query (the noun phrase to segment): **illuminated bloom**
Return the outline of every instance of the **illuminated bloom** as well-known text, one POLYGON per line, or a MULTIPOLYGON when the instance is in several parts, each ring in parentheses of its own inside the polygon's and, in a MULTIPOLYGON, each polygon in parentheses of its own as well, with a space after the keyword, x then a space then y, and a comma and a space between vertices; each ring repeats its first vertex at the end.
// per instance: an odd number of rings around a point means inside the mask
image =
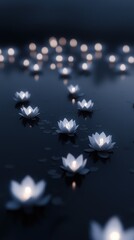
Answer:
POLYGON ((92 111, 94 104, 91 99, 90 101, 89 99, 88 103, 84 98, 82 101, 78 101, 77 103, 78 105, 78 109, 82 111, 92 111))
POLYGON ((20 92, 16 92, 15 95, 15 100, 19 102, 23 102, 28 101, 31 95, 28 91, 25 92, 21 91, 20 92))
POLYGON ((78 85, 75 86, 71 85, 69 87, 68 85, 68 90, 71 95, 73 95, 78 94, 79 90, 80 90, 78 85))
POLYGON ((91 232, 88 234, 91 236, 91 240, 133 240, 134 238, 134 228, 132 228, 128 230, 125 231, 119 219, 115 217, 114 217, 108 221, 103 230, 99 224, 98 224, 95 222, 94 221, 91 225, 91 232))
POLYGON ((112 136, 110 135, 108 136, 107 137, 103 131, 101 134, 98 134, 97 131, 94 135, 93 133, 92 136, 89 136, 90 145, 89 143, 90 148, 96 151, 111 151, 113 148, 115 144, 115 141, 113 144, 112 140, 112 136))
POLYGON ((71 68, 68 67, 64 67, 59 69, 59 73, 62 77, 66 77, 70 76, 71 72, 72 72, 71 68))
POLYGON ((83 155, 79 155, 76 159, 72 154, 69 153, 66 158, 62 157, 62 160, 63 166, 61 166, 62 169, 72 174, 83 174, 83 175, 88 173, 89 171, 89 169, 85 168, 86 162, 87 164, 87 159, 84 160, 83 157, 83 155))
POLYGON ((34 205, 41 206, 45 205, 49 202, 50 198, 50 195, 48 195, 44 197, 43 196, 44 193, 46 188, 46 182, 42 180, 37 183, 35 183, 33 179, 29 176, 27 176, 20 182, 22 183, 15 182, 17 181, 12 180, 10 184, 10 190, 13 200, 7 203, 6 207, 11 210, 19 209, 21 207, 36 206, 34 205))
POLYGON ((72 118, 69 122, 65 117, 63 121, 60 120, 58 123, 59 128, 58 133, 70 134, 74 134, 76 131, 78 127, 78 124, 77 126, 75 120, 72 120, 72 118))
POLYGON ((21 113, 18 113, 23 117, 29 119, 31 119, 36 118, 39 114, 39 108, 37 107, 33 108, 30 106, 26 107, 28 108, 22 107, 21 109, 21 113))

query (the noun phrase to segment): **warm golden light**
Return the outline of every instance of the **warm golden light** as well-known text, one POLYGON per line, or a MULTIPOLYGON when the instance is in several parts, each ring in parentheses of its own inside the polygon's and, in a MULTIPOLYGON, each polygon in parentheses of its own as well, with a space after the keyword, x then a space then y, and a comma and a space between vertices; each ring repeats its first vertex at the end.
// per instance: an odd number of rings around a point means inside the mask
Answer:
POLYGON ((78 166, 77 161, 75 160, 73 160, 71 164, 71 169, 72 171, 76 171, 78 166))
POLYGON ((120 240, 121 238, 120 234, 117 232, 112 232, 109 237, 109 240, 120 240))
POLYGON ((99 140, 99 146, 102 146, 104 144, 104 140, 105 139, 101 138, 99 140))
POLYGON ((76 188, 76 182, 74 180, 72 183, 72 189, 75 190, 76 188))
POLYGON ((26 200, 30 199, 30 198, 32 195, 32 189, 28 186, 26 187, 25 187, 22 198, 22 200, 26 201, 26 200))
POLYGON ((67 42, 67 40, 63 37, 62 36, 59 40, 59 44, 62 46, 65 46, 67 42))

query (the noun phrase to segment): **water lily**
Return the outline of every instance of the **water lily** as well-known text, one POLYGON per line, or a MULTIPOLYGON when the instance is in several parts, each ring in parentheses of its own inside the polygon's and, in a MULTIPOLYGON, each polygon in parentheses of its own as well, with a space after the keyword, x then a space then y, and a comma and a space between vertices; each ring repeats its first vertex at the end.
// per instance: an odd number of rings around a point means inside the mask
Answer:
POLYGON ((78 101, 77 103, 78 105, 78 109, 81 111, 89 111, 89 112, 93 110, 94 102, 93 104, 92 100, 90 100, 87 102, 84 98, 82 101, 78 101))
POLYGON ((69 153, 66 158, 62 157, 62 160, 63 166, 61 166, 62 169, 66 171, 72 175, 76 174, 80 174, 84 175, 88 173, 89 171, 89 169, 85 168, 86 162, 87 164, 87 159, 84 160, 83 157, 83 155, 79 155, 76 159, 73 155, 69 153))
POLYGON ((117 217, 114 217, 110 219, 105 226, 104 229, 98 224, 99 223, 93 222, 91 225, 91 231, 89 233, 91 240, 133 240, 134 238, 134 228, 129 229, 125 231, 120 221, 117 217))
POLYGON ((78 124, 77 126, 75 120, 72 120, 72 118, 69 122, 65 117, 63 121, 59 120, 61 121, 58 122, 59 130, 57 130, 58 133, 69 134, 74 134, 76 131, 78 127, 78 124))
POLYGON ((30 106, 29 105, 26 109, 26 107, 22 107, 21 109, 21 113, 18 113, 23 117, 29 119, 31 119, 36 118, 39 114, 39 108, 37 107, 33 108, 30 106))
POLYGON ((100 134, 96 132, 94 135, 93 133, 91 137, 90 135, 89 138, 90 144, 89 145, 92 150, 99 151, 106 151, 108 152, 112 150, 115 144, 115 142, 112 142, 112 137, 111 135, 107 136, 106 136, 104 132, 103 132, 100 134))
POLYGON ((69 94, 73 95, 77 95, 79 91, 80 90, 78 85, 72 86, 74 85, 69 85, 68 88, 69 94))
POLYGON ((16 92, 15 95, 15 100, 18 102, 24 102, 28 101, 31 95, 28 91, 25 92, 21 91, 20 92, 16 92))
POLYGON ((41 206, 45 205, 49 202, 50 198, 50 195, 43 197, 44 191, 45 193, 46 185, 47 185, 45 181, 42 180, 36 183, 34 181, 30 176, 26 176, 21 182, 22 183, 15 182, 17 181, 12 180, 10 184, 10 190, 12 197, 12 201, 8 202, 6 206, 7 208, 8 209, 13 210, 18 209, 21 207, 37 206, 41 206))

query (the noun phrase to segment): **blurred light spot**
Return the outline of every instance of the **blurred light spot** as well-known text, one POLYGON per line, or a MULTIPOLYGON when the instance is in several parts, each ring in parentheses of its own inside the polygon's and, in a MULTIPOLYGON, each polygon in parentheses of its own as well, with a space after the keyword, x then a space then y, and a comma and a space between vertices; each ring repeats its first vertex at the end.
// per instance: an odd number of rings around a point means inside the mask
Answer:
POLYGON ((56 52, 59 53, 61 53, 63 50, 61 46, 57 46, 56 48, 56 52))
POLYGON ((59 44, 62 46, 65 46, 67 42, 67 40, 63 37, 62 36, 59 40, 59 44))
POLYGON ((124 45, 122 49, 124 53, 129 53, 130 51, 130 47, 128 45, 124 45))
POLYGON ((51 70, 55 70, 56 68, 56 66, 53 62, 51 65, 50 63, 50 68, 51 70))
POLYGON ((86 58, 88 61, 92 61, 93 59, 93 55, 89 53, 90 54, 87 54, 86 58))
POLYGON ((72 104, 75 104, 76 100, 77 99, 72 99, 72 104))
POLYGON ((0 63, 3 63, 5 59, 3 55, 0 55, 0 63))
POLYGON ((49 43, 52 48, 56 48, 58 44, 57 41, 57 39, 53 37, 49 39, 49 43))
POLYGON ((30 43, 29 46, 29 50, 32 51, 36 51, 36 47, 37 48, 35 43, 30 43))
POLYGON ((60 68, 62 68, 63 64, 61 63, 57 63, 57 67, 60 68))
POLYGON ((48 54, 48 48, 46 47, 42 47, 41 52, 41 53, 45 55, 46 54, 48 54))
POLYGON ((38 61, 39 59, 39 61, 43 60, 43 55, 40 53, 38 53, 36 57, 38 61))
POLYGON ((109 58, 109 62, 111 63, 115 63, 116 61, 116 57, 114 55, 110 55, 109 58))
POLYGON ((67 85, 68 84, 68 80, 66 79, 63 80, 64 85, 67 85))
POLYGON ((72 189, 75 190, 76 188, 76 182, 74 180, 72 183, 72 189))
POLYGON ((96 43, 94 47, 95 51, 102 51, 102 44, 98 43, 96 43))
POLYGON ((40 70, 40 68, 38 64, 34 64, 33 67, 33 71, 35 71, 35 72, 40 70))
POLYGON ((69 56, 68 58, 68 62, 74 62, 74 57, 73 56, 69 56))
POLYGON ((63 56, 61 55, 57 55, 56 58, 57 63, 58 62, 62 62, 63 60, 63 56))
POLYGON ((80 46, 80 50, 83 52, 87 52, 88 48, 89 47, 85 44, 83 44, 80 46))
POLYGON ((28 59, 24 59, 23 64, 24 67, 28 67, 30 63, 28 59))
POLYGON ((88 68, 88 64, 87 63, 83 63, 82 66, 82 70, 87 70, 88 68))
POLYGON ((77 45, 78 44, 76 39, 71 39, 70 42, 70 46, 72 47, 76 47, 77 45))
POLYGON ((8 55, 10 56, 14 56, 15 52, 16 51, 12 48, 9 48, 8 51, 8 55))
POLYGON ((120 67, 121 72, 122 71, 126 71, 126 69, 127 69, 125 64, 121 64, 120 67))
POLYGON ((34 77, 35 81, 38 81, 39 79, 39 75, 37 73, 34 77))
POLYGON ((128 62, 131 64, 133 64, 134 62, 134 57, 133 56, 129 56, 128 58, 128 62))

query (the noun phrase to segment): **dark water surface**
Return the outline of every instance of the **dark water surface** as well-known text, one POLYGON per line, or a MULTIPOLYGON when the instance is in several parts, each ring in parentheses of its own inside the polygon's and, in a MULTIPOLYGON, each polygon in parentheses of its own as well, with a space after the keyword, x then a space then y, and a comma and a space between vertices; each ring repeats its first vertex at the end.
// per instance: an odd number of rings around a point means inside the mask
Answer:
POLYGON ((36 239, 57 240, 71 240, 75 239, 80 240, 88 240, 88 229, 90 221, 94 220, 104 225, 110 217, 117 215, 122 221, 126 228, 134 225, 134 175, 132 170, 134 170, 134 111, 133 107, 134 99, 134 69, 133 65, 127 75, 123 75, 117 74, 110 70, 107 65, 103 60, 97 60, 92 73, 86 76, 74 71, 71 77, 68 81, 68 84, 78 84, 85 99, 92 99, 95 104, 93 115, 85 118, 77 113, 77 103, 73 104, 68 97, 67 88, 63 79, 59 78, 57 71, 50 70, 48 66, 43 68, 43 72, 38 81, 26 71, 21 71, 16 63, 0 70, 0 139, 0 235, 0 240, 15 240, 19 239, 32 240, 36 239), (4 205, 10 197, 8 189, 10 180, 14 179, 20 182, 26 175, 30 175, 37 181, 43 179, 47 181, 47 193, 52 194, 52 200, 48 206, 44 209, 38 209, 31 215, 26 215, 21 212, 16 213, 14 212, 10 213, 5 210, 4 205), (90 173, 84 177, 75 179, 68 178, 61 174, 60 167, 62 163, 61 156, 66 157, 68 153, 72 153, 76 157, 82 153, 88 159, 87 166, 98 168, 96 172, 90 173), (28 90, 31 94, 30 104, 33 106, 38 106, 40 110, 40 119, 37 126, 29 127, 29 125, 24 126, 22 121, 19 116, 19 109, 15 108, 14 93, 21 90, 28 90), (97 132, 101 133, 103 130, 107 135, 111 134, 116 144, 113 154, 106 160, 97 157, 93 155, 89 155, 83 151, 89 146, 88 135, 97 132), (72 139, 63 139, 56 133, 57 123, 58 120, 63 120, 64 116, 69 119, 74 119, 79 126, 76 138, 72 139), (76 182, 76 188, 72 189, 72 182, 76 182))

